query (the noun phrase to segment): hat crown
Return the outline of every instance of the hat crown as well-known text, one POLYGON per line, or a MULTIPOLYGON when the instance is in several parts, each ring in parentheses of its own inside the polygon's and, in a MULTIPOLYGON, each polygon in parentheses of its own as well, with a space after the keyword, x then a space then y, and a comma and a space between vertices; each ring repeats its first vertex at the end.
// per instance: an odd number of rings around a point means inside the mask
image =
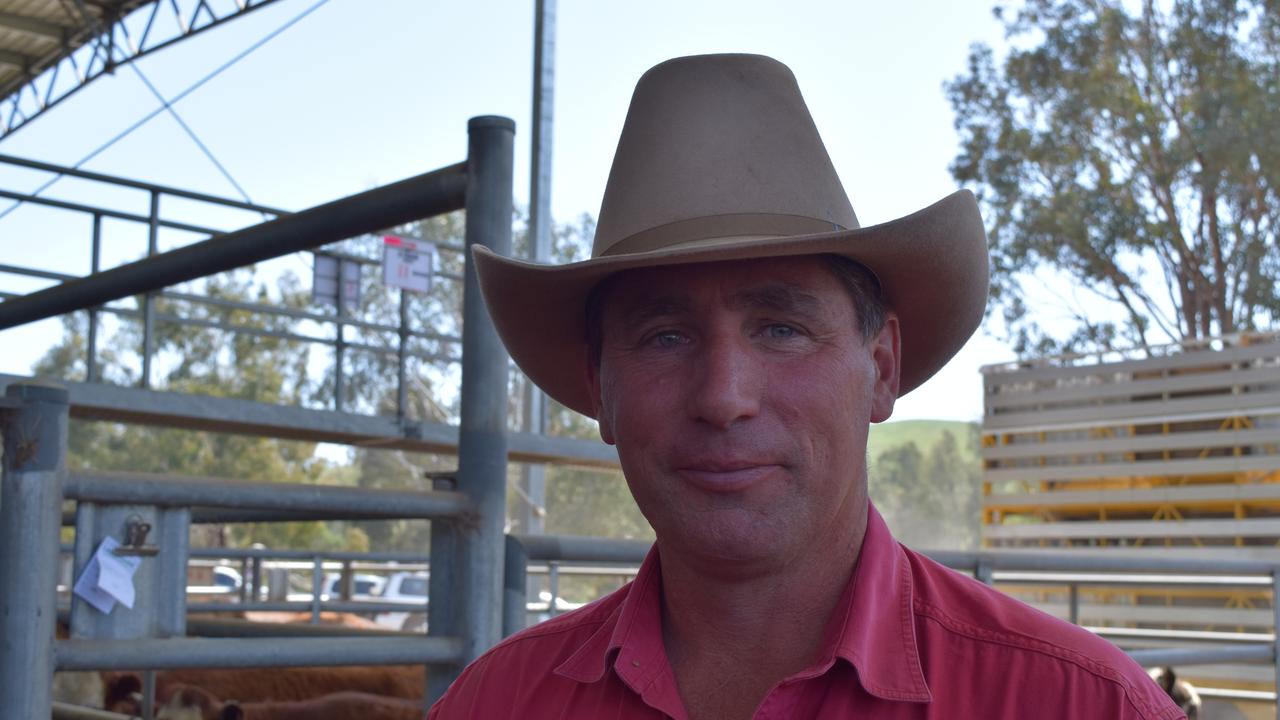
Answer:
POLYGON ((637 84, 619 142, 599 215, 592 257, 636 253, 744 237, 797 235, 858 228, 859 224, 789 68, 765 56, 733 54, 684 57, 665 62, 649 70, 637 84))

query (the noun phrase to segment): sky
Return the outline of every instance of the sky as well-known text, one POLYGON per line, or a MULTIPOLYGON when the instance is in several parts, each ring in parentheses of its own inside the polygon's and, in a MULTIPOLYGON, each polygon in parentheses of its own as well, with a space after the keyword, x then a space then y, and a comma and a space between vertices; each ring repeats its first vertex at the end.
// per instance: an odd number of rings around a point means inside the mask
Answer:
MULTIPOLYGON (((634 82, 646 69, 670 57, 711 52, 749 52, 770 55, 791 66, 862 225, 889 221, 924 207, 957 189, 947 170, 959 147, 942 84, 963 72, 971 43, 1002 44, 1003 32, 990 13, 994 0, 870 1, 652 0, 642 3, 557 0, 552 186, 552 212, 557 221, 596 214, 634 82)), ((429 2, 425 0, 327 0, 286 31, 174 105, 183 118, 254 202, 295 211, 464 160, 468 117, 503 114, 517 121, 515 202, 528 204, 534 8, 532 0, 429 2)), ((67 165, 77 162, 159 104, 135 72, 122 67, 0 142, 0 153, 67 165)), ((232 197, 238 193, 168 115, 162 114, 83 165, 90 170, 232 197)), ((318 0, 283 0, 143 59, 137 67, 165 97, 173 97, 251 44, 316 5, 318 0)), ((0 219, 0 261, 77 274, 88 271, 88 221, 26 206, 0 219)), ((929 382, 900 400, 892 419, 978 420, 982 414, 980 365, 1012 359, 1009 348, 981 329, 952 362, 929 382)), ((0 333, 0 372, 24 373, 61 332, 54 320, 0 333)), ((114 228, 104 251, 105 266, 138 258, 146 246, 141 228, 114 228)), ((0 166, 0 188, 31 192, 49 176, 0 166)), ((101 187, 64 179, 44 194, 52 198, 101 200, 101 187)), ((145 214, 146 195, 121 191, 114 201, 145 214)), ((41 285, 0 274, 0 289, 25 293, 41 285)), ((234 217, 226 221, 245 225, 253 217, 234 217)))

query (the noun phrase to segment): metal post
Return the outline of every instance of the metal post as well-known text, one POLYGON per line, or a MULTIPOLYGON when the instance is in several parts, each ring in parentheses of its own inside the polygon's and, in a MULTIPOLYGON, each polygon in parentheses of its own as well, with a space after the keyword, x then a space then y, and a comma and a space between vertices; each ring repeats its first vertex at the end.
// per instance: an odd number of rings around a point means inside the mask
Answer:
POLYGON ((523 629, 526 625, 527 579, 528 557, 521 542, 514 536, 508 535, 505 540, 503 618, 503 636, 507 637, 523 629))
POLYGON ((1073 624, 1079 624, 1079 589, 1078 584, 1073 582, 1069 584, 1069 621, 1073 624))
POLYGON ((399 295, 399 314, 397 360, 397 397, 396 406, 398 419, 404 420, 407 414, 407 358, 409 338, 410 333, 408 323, 408 292, 400 288, 399 295))
POLYGON ((559 563, 552 561, 548 561, 548 568, 549 597, 548 616, 553 617, 557 615, 559 592, 559 563))
POLYGON ((344 404, 343 398, 344 392, 344 384, 345 328, 344 320, 346 315, 345 275, 344 260, 337 260, 338 271, 336 332, 335 347, 334 386, 334 408, 336 412, 342 412, 344 404))
MULTIPOLYGON (((538 262, 546 262, 550 259, 553 221, 551 214, 551 181, 554 102, 556 0, 537 0, 535 4, 535 24, 529 231, 529 257, 538 262)), ((521 532, 540 535, 544 530, 544 514, 546 490, 545 466, 530 463, 523 466, 522 481, 527 500, 521 507, 521 532)), ((545 394, 530 382, 526 382, 524 388, 524 428, 527 433, 546 434, 545 394)))
POLYGON ((108 535, 125 546, 129 527, 137 523, 151 525, 143 543, 147 547, 132 578, 136 598, 131 609, 118 603, 109 614, 102 613, 77 596, 71 597, 71 634, 73 638, 113 639, 168 638, 186 636, 186 593, 191 509, 184 507, 165 507, 149 504, 120 504, 81 500, 77 503, 74 554, 77 579, 108 535))
MULTIPOLYGON (((502 581, 506 503, 508 356, 484 307, 471 254, 467 253, 463 313, 463 355, 459 447, 459 490, 469 497, 477 511, 473 522, 457 525, 460 554, 457 614, 459 635, 463 638, 467 663, 500 640, 502 628, 502 581)), ((501 255, 511 254, 514 122, 506 117, 486 116, 469 120, 466 246, 483 244, 501 255)))
POLYGON ((310 624, 319 624, 321 619, 321 596, 323 588, 323 560, 321 556, 317 555, 313 558, 312 579, 311 616, 310 624))
MULTIPOLYGON (((143 297, 143 328, 142 369, 140 381, 140 388, 151 388, 151 368, 154 349, 154 293, 148 292, 143 297)), ((150 193, 150 201, 148 243, 147 257, 152 257, 157 253, 158 247, 159 213, 159 192, 153 189, 150 193)))
MULTIPOLYGON (((86 381, 92 383, 98 381, 97 350, 98 310, 96 305, 88 310, 88 323, 86 361, 86 381)), ((91 267, 90 275, 97 274, 100 270, 102 218, 101 213, 94 213, 92 230, 91 267)))
POLYGON ((1275 713, 1277 720, 1280 720, 1280 566, 1272 567, 1272 586, 1273 594, 1272 598, 1273 612, 1273 681, 1276 694, 1275 713))
POLYGON ((65 478, 69 397, 66 389, 34 383, 10 384, 0 407, 0 426, 3 430, 3 474, 0 478, 0 590, 0 698, 4 698, 5 716, 20 718, 46 718, 51 716, 59 541, 61 523, 62 483, 65 478))
MULTIPOLYGON (((460 548, 458 523, 438 521, 432 521, 430 527, 430 559, 428 625, 429 635, 454 636, 460 634, 457 609, 459 586, 460 548)), ((459 672, 460 667, 431 667, 427 673, 427 690, 425 701, 428 707, 443 695, 459 672)), ((433 491, 453 491, 457 489, 457 478, 436 476, 433 480, 433 491)))
POLYGON ((990 560, 980 556, 977 561, 975 569, 975 578, 984 584, 988 585, 992 585, 993 579, 993 570, 991 566, 990 560))
MULTIPOLYGON (((258 602, 262 600, 262 557, 256 554, 252 559, 252 566, 251 577, 249 581, 252 593, 252 602, 258 602)), ((254 543, 251 548, 256 551, 260 551, 266 549, 264 545, 260 543, 254 543)))
POLYGON ((243 604, 249 601, 249 591, 250 587, 254 587, 254 594, 253 601, 257 602, 256 583, 254 578, 258 572, 256 559, 253 564, 253 575, 250 574, 250 557, 241 558, 240 566, 241 582, 238 591, 239 602, 243 604))

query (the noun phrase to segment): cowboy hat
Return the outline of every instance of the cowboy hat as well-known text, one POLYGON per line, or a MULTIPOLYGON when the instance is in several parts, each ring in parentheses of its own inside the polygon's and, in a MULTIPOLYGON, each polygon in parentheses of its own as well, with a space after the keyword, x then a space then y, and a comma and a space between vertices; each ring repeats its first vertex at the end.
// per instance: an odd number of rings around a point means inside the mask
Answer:
POLYGON ((607 183, 590 260, 562 265, 540 265, 500 256, 479 245, 473 250, 482 292, 496 328, 517 365, 552 398, 573 410, 595 417, 583 365, 588 359, 585 319, 585 298, 603 278, 624 270, 668 265, 814 254, 839 254, 861 263, 876 275, 889 307, 898 315, 901 329, 901 396, 926 381, 958 351, 980 322, 986 304, 988 276, 985 233, 973 194, 961 190, 922 210, 890 222, 861 229, 789 68, 770 58, 753 55, 708 55, 672 59, 649 70, 637 84, 607 183))

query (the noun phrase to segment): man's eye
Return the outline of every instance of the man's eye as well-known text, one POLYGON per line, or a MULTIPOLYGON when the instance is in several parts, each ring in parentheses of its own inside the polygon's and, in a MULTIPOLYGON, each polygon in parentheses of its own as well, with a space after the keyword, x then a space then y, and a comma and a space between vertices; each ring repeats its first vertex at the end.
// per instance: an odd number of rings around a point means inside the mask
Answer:
POLYGON ((651 342, 656 346, 665 348, 674 347, 683 343, 683 338, 679 333, 672 331, 667 332, 661 332, 657 333, 651 337, 651 342))
POLYGON ((773 324, 766 327, 766 335, 771 338, 778 339, 792 338, 798 335, 798 331, 793 326, 781 324, 773 324))

